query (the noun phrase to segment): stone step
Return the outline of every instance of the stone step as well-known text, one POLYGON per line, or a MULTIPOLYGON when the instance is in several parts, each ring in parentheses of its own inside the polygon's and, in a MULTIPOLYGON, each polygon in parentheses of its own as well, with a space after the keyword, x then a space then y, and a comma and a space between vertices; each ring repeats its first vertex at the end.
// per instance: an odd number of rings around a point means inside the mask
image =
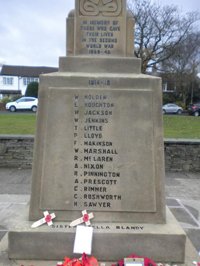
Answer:
MULTIPOLYGON (((148 224, 136 224, 120 223, 122 224, 108 223, 94 224, 94 233, 92 247, 92 254, 100 260, 103 261, 116 261, 133 253, 143 256, 149 257, 156 261, 169 262, 169 258, 176 263, 185 261, 185 249, 186 235, 169 210, 167 210, 167 223, 162 225, 148 224)), ((22 259, 31 260, 35 259, 42 260, 62 260, 65 256, 74 257, 73 250, 75 235, 75 228, 70 228, 68 223, 60 223, 56 222, 52 227, 44 226, 35 229, 31 229, 31 222, 22 222, 18 228, 9 232, 9 244, 8 251, 10 259, 22 259)))
POLYGON ((137 58, 133 57, 97 57, 81 56, 77 56, 75 57, 60 57, 59 60, 59 71, 62 72, 74 72, 95 73, 131 73, 140 74, 141 72, 141 60, 137 58))

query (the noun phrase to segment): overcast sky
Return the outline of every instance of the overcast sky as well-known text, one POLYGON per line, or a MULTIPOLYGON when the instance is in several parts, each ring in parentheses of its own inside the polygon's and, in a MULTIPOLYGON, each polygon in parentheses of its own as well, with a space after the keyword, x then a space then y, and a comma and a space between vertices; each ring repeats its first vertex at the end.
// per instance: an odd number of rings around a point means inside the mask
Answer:
MULTIPOLYGON (((66 18, 70 10, 74 8, 74 4, 75 0, 0 0, 0 64, 40 66, 58 66, 58 56, 65 56, 65 46, 66 26, 65 24, 66 18)), ((200 12, 200 0, 153 0, 161 3, 177 5, 183 13, 197 10, 200 12)))

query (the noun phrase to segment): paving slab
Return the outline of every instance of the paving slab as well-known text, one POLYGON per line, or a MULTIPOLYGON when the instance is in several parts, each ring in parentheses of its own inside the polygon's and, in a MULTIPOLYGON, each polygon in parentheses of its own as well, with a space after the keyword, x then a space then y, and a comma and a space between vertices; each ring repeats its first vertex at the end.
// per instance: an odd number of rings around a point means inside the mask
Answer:
POLYGON ((166 198, 166 205, 169 207, 180 207, 181 206, 177 199, 171 198, 166 198))
POLYGON ((166 195, 167 197, 176 198, 183 200, 200 200, 200 178, 191 179, 179 178, 166 177, 166 195))
POLYGON ((0 168, 0 194, 30 194, 31 186, 31 169, 10 168, 0 168))
POLYGON ((0 241, 2 239, 7 232, 7 230, 4 230, 4 231, 0 229, 0 241))
POLYGON ((186 224, 190 226, 198 227, 198 223, 194 220, 185 208, 171 208, 171 210, 174 215, 179 222, 182 223, 186 224))

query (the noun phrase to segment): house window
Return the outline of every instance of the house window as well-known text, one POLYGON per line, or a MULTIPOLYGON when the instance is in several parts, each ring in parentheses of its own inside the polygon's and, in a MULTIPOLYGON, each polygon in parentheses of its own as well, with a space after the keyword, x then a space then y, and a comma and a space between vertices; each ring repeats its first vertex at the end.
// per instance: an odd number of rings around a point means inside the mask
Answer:
POLYGON ((163 83, 162 88, 163 86, 163 90, 165 93, 168 89, 168 84, 167 83, 163 83))
POLYGON ((13 85, 13 78, 11 77, 3 77, 3 84, 6 85, 13 85))
POLYGON ((169 81, 168 82, 164 82, 162 86, 163 92, 172 92, 176 91, 176 88, 173 82, 169 81))
POLYGON ((23 85, 26 86, 28 85, 32 82, 37 82, 40 80, 38 78, 26 77, 27 78, 23 78, 23 85))

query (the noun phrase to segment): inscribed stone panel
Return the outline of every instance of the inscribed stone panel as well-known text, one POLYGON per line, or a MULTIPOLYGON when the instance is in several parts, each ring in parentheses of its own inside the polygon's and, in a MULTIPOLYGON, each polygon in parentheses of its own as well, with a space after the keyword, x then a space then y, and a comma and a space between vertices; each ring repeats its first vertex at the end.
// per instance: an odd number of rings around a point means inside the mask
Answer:
POLYGON ((126 1, 118 0, 76 0, 75 28, 75 55, 80 55, 111 56, 125 56, 126 54, 126 1))
POLYGON ((155 167, 153 146, 152 101, 152 94, 151 90, 139 89, 141 90, 117 89, 81 89, 59 88, 50 88, 48 103, 48 107, 47 128, 52 129, 46 131, 45 142, 45 149, 43 169, 40 206, 42 209, 63 210, 82 210, 86 208, 88 210, 118 212, 155 212, 156 208, 154 172, 155 167), (144 198, 143 191, 146 191, 144 198))

